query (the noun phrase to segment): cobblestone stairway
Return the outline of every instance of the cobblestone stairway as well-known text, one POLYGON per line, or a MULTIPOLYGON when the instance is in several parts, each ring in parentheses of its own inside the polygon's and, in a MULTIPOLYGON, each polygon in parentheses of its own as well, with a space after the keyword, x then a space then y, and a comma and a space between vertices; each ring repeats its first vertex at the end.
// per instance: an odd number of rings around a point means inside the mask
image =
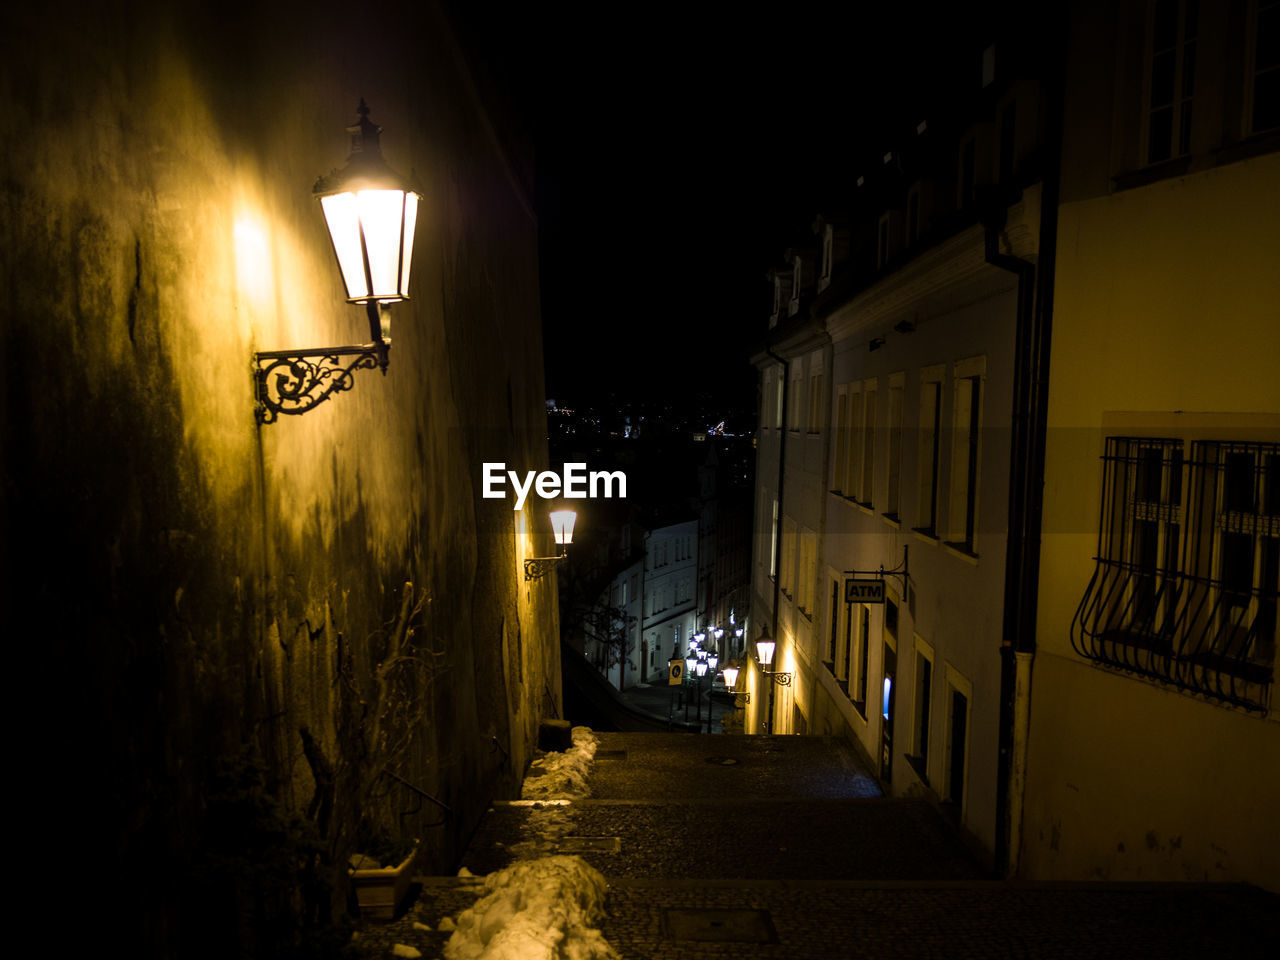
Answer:
MULTIPOLYGON (((517 854, 575 853, 604 874, 610 886, 603 934, 625 960, 699 960, 703 958, 847 958, 1028 957, 1243 958, 1280 956, 1280 899, 1251 888, 1184 884, 1022 884, 989 881, 937 810, 924 800, 885 799, 864 760, 844 741, 815 737, 690 736, 678 734, 604 733, 592 768, 589 799, 550 809, 520 802, 495 804, 483 820, 462 863, 478 876, 507 866, 517 854), (527 826, 531 817, 551 817, 555 829, 534 831, 544 839, 531 851, 527 826)), ((428 957, 444 956, 440 919, 459 913, 480 894, 475 880, 424 877, 413 910, 393 923, 363 931, 368 943, 409 943, 428 957)))

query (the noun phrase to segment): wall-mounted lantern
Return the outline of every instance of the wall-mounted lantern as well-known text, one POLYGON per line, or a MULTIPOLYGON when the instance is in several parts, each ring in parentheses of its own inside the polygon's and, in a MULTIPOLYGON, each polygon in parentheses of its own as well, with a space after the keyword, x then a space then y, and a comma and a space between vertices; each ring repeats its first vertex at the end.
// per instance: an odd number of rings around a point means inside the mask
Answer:
POLYGON ((788 672, 774 671, 769 669, 772 663, 777 643, 768 637, 765 633, 756 643, 757 657, 764 675, 771 678, 774 683, 784 686, 792 684, 792 674, 788 672))
POLYGON ((726 666, 722 671, 727 691, 735 696, 735 707, 750 703, 750 694, 747 692, 740 692, 736 691, 736 684, 740 671, 738 667, 734 666, 726 666))
POLYGON ((572 544, 573 532, 576 520, 576 510, 556 510, 549 513, 558 553, 551 557, 542 557, 528 558, 524 560, 524 576, 526 581, 539 579, 545 575, 567 556, 567 547, 572 544))
POLYGON ((281 414, 298 415, 311 410, 336 392, 351 389, 355 369, 387 369, 391 342, 388 305, 407 299, 417 212, 420 198, 382 159, 379 141, 381 128, 369 120, 369 109, 362 98, 358 109, 359 119, 346 129, 351 138, 351 152, 345 167, 319 179, 312 190, 321 205, 349 303, 366 305, 371 342, 359 345, 266 351, 254 353, 258 422, 273 423, 281 414))

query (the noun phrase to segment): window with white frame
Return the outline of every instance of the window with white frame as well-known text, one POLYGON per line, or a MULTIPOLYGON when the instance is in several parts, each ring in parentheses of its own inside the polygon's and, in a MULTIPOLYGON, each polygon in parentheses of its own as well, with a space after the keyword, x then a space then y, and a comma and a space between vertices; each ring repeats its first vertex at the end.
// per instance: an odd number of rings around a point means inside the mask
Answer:
POLYGON ((919 447, 918 460, 917 523, 915 529, 930 536, 936 536, 939 516, 939 485, 941 432, 940 428, 943 369, 940 365, 922 370, 919 417, 919 447))
POLYGON ((772 501, 772 514, 770 524, 770 561, 769 572, 770 578, 776 579, 778 564, 778 536, 779 502, 775 497, 772 501))
POLYGON ((1247 132, 1256 133, 1280 127, 1280 0, 1251 0, 1247 54, 1249 83, 1247 93, 1247 132))
POLYGON ((912 740, 909 751, 918 773, 927 783, 932 713, 932 695, 934 652, 932 647, 916 634, 914 638, 915 648, 912 740))
POLYGON ((1154 0, 1150 3, 1147 28, 1146 115, 1146 163, 1153 164, 1188 154, 1190 143, 1196 59, 1198 0, 1154 0))
POLYGON ((895 520, 899 520, 900 502, 900 485, 903 409, 905 374, 901 372, 889 376, 889 393, 887 433, 885 516, 895 520))
POLYGON ((790 599, 794 599, 796 544, 796 522, 789 517, 784 517, 783 522, 782 550, 781 569, 779 574, 780 590, 790 599))
POLYGON ((822 413, 824 405, 822 397, 824 384, 824 374, 819 367, 809 377, 808 434, 819 434, 822 426, 822 413))
POLYGON ((835 411, 835 427, 834 436, 835 446, 832 467, 833 472, 831 490, 841 494, 845 488, 846 481, 845 476, 847 452, 847 413, 848 385, 842 385, 837 388, 835 411))
POLYGON ((1280 596, 1280 443, 1198 440, 1167 437, 1110 437, 1106 440, 1097 564, 1072 624, 1072 644, 1082 656, 1248 709, 1265 710, 1269 704, 1277 650, 1277 603, 1280 596))
POLYGON ((878 388, 877 379, 869 379, 863 383, 863 423, 862 438, 863 448, 858 500, 863 506, 873 507, 874 495, 876 424, 878 388))
POLYGON ((789 386, 790 392, 788 416, 788 430, 799 433, 804 422, 802 404, 804 397, 805 378, 802 364, 797 363, 793 365, 793 370, 789 386))
POLYGON ((954 399, 952 417, 952 441, 950 482, 949 525, 952 532, 948 544, 969 554, 975 553, 974 541, 977 510, 981 443, 982 386, 986 367, 985 357, 977 357, 958 362, 953 369, 954 399))
POLYGON ((821 273, 818 285, 819 291, 823 290, 829 285, 832 275, 834 251, 834 227, 828 223, 823 230, 822 249, 822 260, 821 273))
POLYGON ((856 499, 862 474, 862 462, 863 444, 862 431, 863 409, 862 382, 850 384, 848 390, 848 407, 845 474, 842 492, 847 498, 856 499))
POLYGON ((816 536, 812 531, 804 530, 800 536, 800 567, 798 575, 797 603, 802 613, 811 619, 815 608, 816 536))

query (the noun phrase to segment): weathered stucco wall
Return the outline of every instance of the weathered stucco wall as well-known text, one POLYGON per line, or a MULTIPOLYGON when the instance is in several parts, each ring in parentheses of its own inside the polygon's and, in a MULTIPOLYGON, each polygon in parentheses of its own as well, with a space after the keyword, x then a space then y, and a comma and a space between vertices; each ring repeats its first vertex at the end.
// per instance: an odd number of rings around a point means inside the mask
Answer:
POLYGON ((140 1, 105 7, 23 7, 3 40, 0 253, 5 303, 0 348, 6 364, 2 436, 6 607, 38 611, 39 638, 20 645, 22 683, 40 691, 44 718, 35 751, 49 769, 36 799, 52 828, 92 836, 122 901, 140 952, 169 952, 199 933, 204 947, 290 935, 261 926, 273 915, 296 916, 300 900, 223 882, 245 862, 271 863, 275 847, 316 830, 333 877, 340 876, 360 810, 425 841, 424 869, 447 869, 489 799, 515 790, 542 717, 557 712, 560 694, 554 581, 523 582, 520 559, 546 550, 545 516, 479 497, 480 462, 499 459, 520 470, 544 467, 546 458, 536 232, 515 140, 498 140, 503 119, 485 111, 445 17, 436 6, 212 5, 204 9, 140 1), (370 104, 388 162, 421 188, 411 302, 394 306, 390 371, 361 371, 353 388, 305 415, 260 428, 253 420, 252 351, 366 341, 364 308, 347 305, 311 184, 347 158, 347 126, 362 95, 370 104), (384 766, 450 807, 450 813, 377 772, 384 766), (160 861, 213 897, 198 905, 160 861), (239 897, 239 926, 223 917, 239 897), (316 745, 304 755, 304 727, 316 745))

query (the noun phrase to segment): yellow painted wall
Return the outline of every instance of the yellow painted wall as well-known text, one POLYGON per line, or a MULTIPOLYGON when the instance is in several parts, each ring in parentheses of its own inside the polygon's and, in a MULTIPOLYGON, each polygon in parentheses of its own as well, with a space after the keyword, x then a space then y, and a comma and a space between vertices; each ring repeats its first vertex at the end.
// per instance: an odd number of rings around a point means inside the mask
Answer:
MULTIPOLYGON (((7 12, 0 70, 0 191, 0 352, 7 363, 3 394, 4 605, 34 612, 40 630, 24 638, 10 680, 39 697, 40 735, 30 737, 42 816, 34 833, 91 838, 93 867, 110 885, 92 896, 109 926, 84 925, 148 955, 191 955, 192 945, 234 956, 262 931, 236 926, 236 909, 293 909, 219 876, 293 854, 277 847, 321 816, 301 730, 306 727, 334 768, 336 807, 322 841, 328 880, 343 877, 356 819, 367 810, 426 843, 420 869, 447 871, 491 797, 515 791, 542 718, 558 710, 560 690, 554 579, 525 584, 519 561, 550 548, 546 517, 479 496, 481 462, 501 459, 520 471, 546 465, 545 417, 535 222, 521 187, 519 140, 499 141, 441 8, 429 3, 397 10, 321 3, 194 5, 139 1, 108 5, 32 4, 7 12), (369 339, 363 308, 347 305, 311 184, 346 160, 357 101, 368 98, 388 162, 423 191, 410 302, 393 308, 391 369, 357 373, 355 387, 304 416, 258 427, 249 361, 254 350, 345 344, 369 339), (409 592, 424 605, 407 618, 423 715, 394 771, 451 808, 360 780, 362 744, 380 722, 368 696, 391 649, 388 632, 409 592), (225 770, 257 755, 264 838, 246 830, 219 835, 216 813, 238 787, 225 770)), ((258 955, 279 955, 285 944, 257 942, 258 955)))
POLYGON ((1097 541, 1104 423, 1121 411, 1150 413, 1153 421, 1174 424, 1198 414, 1240 414, 1218 419, 1264 439, 1280 439, 1280 420, 1257 417, 1280 410, 1280 157, 1274 154, 1061 207, 1059 225, 1040 590, 1021 869, 1030 878, 1245 880, 1280 888, 1280 835, 1272 828, 1280 798, 1280 723, 1091 665, 1070 650, 1069 624, 1092 573, 1097 541))

